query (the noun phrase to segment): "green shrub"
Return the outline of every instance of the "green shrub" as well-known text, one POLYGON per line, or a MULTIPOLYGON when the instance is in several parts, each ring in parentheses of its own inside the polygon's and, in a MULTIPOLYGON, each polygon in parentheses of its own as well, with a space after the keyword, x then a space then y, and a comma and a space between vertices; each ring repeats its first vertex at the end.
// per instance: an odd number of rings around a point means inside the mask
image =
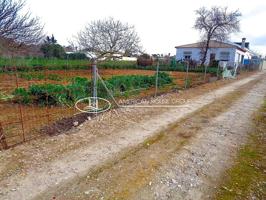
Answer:
POLYGON ((28 90, 29 94, 35 97, 35 102, 36 100, 38 104, 49 105, 59 104, 61 99, 66 99, 67 97, 67 90, 65 86, 56 84, 44 84, 40 85, 31 85, 28 90))
POLYGON ((25 88, 16 88, 12 94, 15 96, 15 101, 24 103, 25 104, 31 103, 31 99, 30 96, 28 92, 25 88))
POLYGON ((76 60, 80 60, 87 59, 89 58, 85 55, 87 54, 81 53, 69 53, 71 54, 66 54, 65 57, 65 59, 76 60))
POLYGON ((158 77, 158 82, 159 86, 163 86, 163 85, 172 83, 173 81, 172 77, 168 76, 170 75, 164 72, 159 72, 158 77))
POLYGON ((81 98, 85 98, 85 97, 89 96, 91 83, 87 78, 80 77, 76 77, 72 79, 71 84, 67 85, 66 87, 68 91, 68 93, 67 95, 69 100, 74 101, 75 101, 81 98))
POLYGON ((64 58, 65 56, 65 51, 63 47, 61 45, 57 44, 50 43, 46 43, 41 46, 41 50, 46 58, 54 58, 52 57, 59 58, 64 58))

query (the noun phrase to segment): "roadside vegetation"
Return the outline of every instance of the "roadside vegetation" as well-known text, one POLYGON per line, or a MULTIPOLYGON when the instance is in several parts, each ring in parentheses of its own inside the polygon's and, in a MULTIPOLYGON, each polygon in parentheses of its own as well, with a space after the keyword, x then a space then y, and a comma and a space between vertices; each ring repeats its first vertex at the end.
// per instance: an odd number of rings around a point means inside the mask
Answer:
POLYGON ((246 199, 257 199, 261 200, 266 199, 266 159, 265 155, 266 149, 266 99, 263 106, 256 115, 253 120, 254 124, 252 132, 250 134, 247 144, 243 146, 240 150, 236 159, 235 163, 232 168, 227 171, 223 180, 220 186, 216 195, 216 200, 246 199))

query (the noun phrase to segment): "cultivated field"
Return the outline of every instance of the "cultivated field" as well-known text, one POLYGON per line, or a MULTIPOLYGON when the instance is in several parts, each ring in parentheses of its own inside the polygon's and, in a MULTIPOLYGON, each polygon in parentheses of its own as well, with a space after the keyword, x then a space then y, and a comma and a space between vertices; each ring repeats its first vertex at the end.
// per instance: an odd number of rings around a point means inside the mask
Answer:
MULTIPOLYGON (((50 84, 67 86, 76 77, 86 78, 86 79, 90 80, 92 76, 90 68, 87 70, 82 69, 78 70, 52 70, 21 72, 10 72, 0 73, 0 108, 1 112, 0 119, 1 126, 4 132, 7 144, 10 146, 39 136, 43 133, 42 128, 46 127, 63 118, 71 117, 79 113, 74 107, 73 104, 69 105, 53 105, 49 104, 49 97, 46 98, 47 102, 41 104, 31 103, 26 103, 14 101, 13 95, 16 88, 23 88, 28 89, 33 85, 37 85, 50 84)), ((192 87, 203 83, 203 75, 200 73, 189 73, 173 71, 168 71, 167 73, 172 79, 172 83, 159 87, 158 93, 172 92, 170 91, 184 88, 185 80, 187 80, 187 87, 192 87)), ((154 76, 155 71, 151 70, 127 69, 104 69, 100 68, 99 71, 100 76, 106 81, 118 76, 127 77, 132 75, 149 77, 154 76)), ((131 87, 122 94, 118 93, 115 97, 117 101, 125 101, 140 98, 145 98, 154 95, 155 89, 154 85, 145 86, 145 87, 138 86, 137 88, 131 87)), ((87 96, 91 96, 88 92, 87 96)))

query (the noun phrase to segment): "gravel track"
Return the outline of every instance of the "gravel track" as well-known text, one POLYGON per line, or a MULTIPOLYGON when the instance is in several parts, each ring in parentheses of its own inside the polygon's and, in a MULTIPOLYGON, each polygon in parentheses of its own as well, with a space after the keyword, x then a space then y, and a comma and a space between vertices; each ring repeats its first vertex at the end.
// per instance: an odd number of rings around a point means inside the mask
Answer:
MULTIPOLYGON (((185 173, 181 176, 176 177, 174 175, 179 174, 179 169, 180 159, 189 164, 194 164, 187 161, 193 159, 191 152, 197 152, 192 155, 196 155, 202 147, 203 152, 209 150, 211 145, 218 146, 214 150, 198 155, 204 155, 204 159, 200 162, 219 167, 219 163, 215 165, 208 161, 218 162, 212 158, 213 154, 218 154, 224 143, 218 143, 217 139, 223 139, 233 146, 236 141, 241 135, 237 134, 239 131, 246 130, 247 122, 252 111, 258 107, 263 97, 263 92, 266 91, 265 85, 265 75, 260 73, 232 83, 226 86, 198 97, 185 104, 181 107, 173 108, 161 108, 151 109, 147 108, 123 109, 118 110, 96 118, 79 127, 80 131, 74 130, 76 138, 87 137, 88 139, 83 141, 81 148, 74 148, 62 156, 45 162, 37 160, 37 167, 28 169, 22 173, 11 174, 7 177, 0 179, 0 199, 32 199, 41 193, 71 180, 77 177, 86 175, 88 171, 105 162, 119 156, 122 151, 126 151, 135 147, 148 138, 152 137, 183 118, 231 92, 236 90, 241 86, 259 78, 263 78, 263 84, 258 85, 257 89, 245 97, 240 103, 241 107, 235 106, 233 112, 231 111, 216 122, 219 126, 214 126, 212 131, 211 127, 205 131, 204 137, 197 138, 197 142, 193 143, 187 150, 177 155, 176 160, 173 158, 173 168, 177 170, 169 171, 173 176, 173 182, 179 183, 169 188, 161 186, 159 181, 152 185, 152 189, 148 188, 150 190, 159 192, 160 197, 157 199, 172 198, 169 195, 177 193, 188 199, 196 199, 194 195, 206 190, 207 186, 197 187, 201 181, 192 176, 195 180, 195 187, 189 187, 189 182, 183 186, 179 187, 183 180, 187 180, 194 171, 185 173), (228 133, 228 137, 223 136, 232 125, 240 126, 236 134, 228 133), (184 195, 183 192, 190 188, 189 196, 184 195), (237 116, 241 116, 241 120, 227 120, 233 119, 237 116), (102 137, 93 137, 96 133, 104 135, 102 137), (220 123, 227 125, 224 127, 220 127, 220 123), (87 134, 93 130, 95 134, 87 134), (244 110, 239 108, 246 106, 244 110), (160 188, 165 188, 161 192, 160 188), (204 142, 208 141, 207 146, 204 142)), ((3 161, 12 154, 12 149, 0 154, 3 161)), ((44 156, 45 151, 31 155, 35 160, 44 156)), ((162 173, 158 175, 158 181, 168 170, 162 168, 162 173)), ((222 155, 228 155, 227 151, 231 152, 229 147, 221 156, 216 156, 219 162, 222 155)), ((147 188, 143 188, 138 194, 146 194, 147 188)), ((60 147, 54 147, 55 154, 60 151, 60 147)), ((4 170, 7 166, 0 164, 0 170, 4 170)), ((67 136, 58 136, 55 140, 63 139, 67 136)), ((37 148, 46 148, 37 143, 37 148)), ((159 196, 156 192, 150 193, 159 196)), ((23 162, 28 162, 26 157, 23 162)), ((171 177, 168 173, 166 177, 171 177)), ((140 196, 136 195, 137 200, 140 196)))

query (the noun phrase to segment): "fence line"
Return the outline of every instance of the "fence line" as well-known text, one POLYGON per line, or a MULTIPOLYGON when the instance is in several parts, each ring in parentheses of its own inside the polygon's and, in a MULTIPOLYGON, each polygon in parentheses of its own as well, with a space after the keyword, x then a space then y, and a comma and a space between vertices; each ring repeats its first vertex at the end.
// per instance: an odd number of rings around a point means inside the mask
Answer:
MULTIPOLYGON (((72 87, 74 93, 80 89, 75 84, 69 85, 75 77, 84 77, 91 80, 92 76, 90 63, 87 66, 81 69, 73 69, 73 67, 55 70, 48 67, 41 67, 39 70, 37 65, 36 70, 28 71, 20 71, 20 68, 13 66, 11 67, 7 66, 6 71, 2 70, 0 74, 0 143, 3 149, 32 139, 44 135, 42 129, 49 126, 55 122, 64 118, 72 117, 79 112, 71 104, 67 105, 63 103, 59 105, 54 105, 50 102, 54 101, 46 89, 44 99, 40 98, 40 102, 36 103, 36 99, 32 98, 32 103, 23 102, 22 100, 27 100, 27 94, 23 94, 23 87, 25 90, 32 89, 36 89, 32 92, 39 93, 38 88, 33 88, 34 85, 53 84, 55 90, 54 95, 59 97, 61 103, 61 98, 64 93, 60 91, 63 88, 72 87), (15 90, 21 90, 20 96, 14 94, 15 90), (17 97, 22 97, 25 99, 20 99, 17 97), (1 99, 1 95, 5 96, 1 99)), ((165 84, 164 87, 160 86, 156 87, 157 83, 146 88, 142 87, 136 88, 130 88, 125 91, 119 91, 118 95, 114 97, 114 102, 120 99, 125 99, 139 97, 154 96, 163 92, 168 92, 174 89, 182 89, 192 87, 196 85, 205 83, 204 78, 204 74, 200 73, 191 73, 190 68, 186 68, 186 72, 170 71, 166 72, 173 78, 173 83, 165 84)), ((102 78, 98 82, 105 81, 115 76, 136 75, 154 76, 156 72, 156 67, 154 70, 132 69, 104 69, 100 67, 98 72, 102 78)), ((90 91, 85 91, 89 97, 90 95, 90 91)), ((209 79, 211 75, 207 74, 207 79, 209 79)), ((159 73, 162 68, 159 66, 159 73)), ((155 80, 160 82, 160 78, 155 80)), ((109 91, 108 85, 105 85, 109 91)), ((68 62, 65 66, 69 66, 68 62)))

